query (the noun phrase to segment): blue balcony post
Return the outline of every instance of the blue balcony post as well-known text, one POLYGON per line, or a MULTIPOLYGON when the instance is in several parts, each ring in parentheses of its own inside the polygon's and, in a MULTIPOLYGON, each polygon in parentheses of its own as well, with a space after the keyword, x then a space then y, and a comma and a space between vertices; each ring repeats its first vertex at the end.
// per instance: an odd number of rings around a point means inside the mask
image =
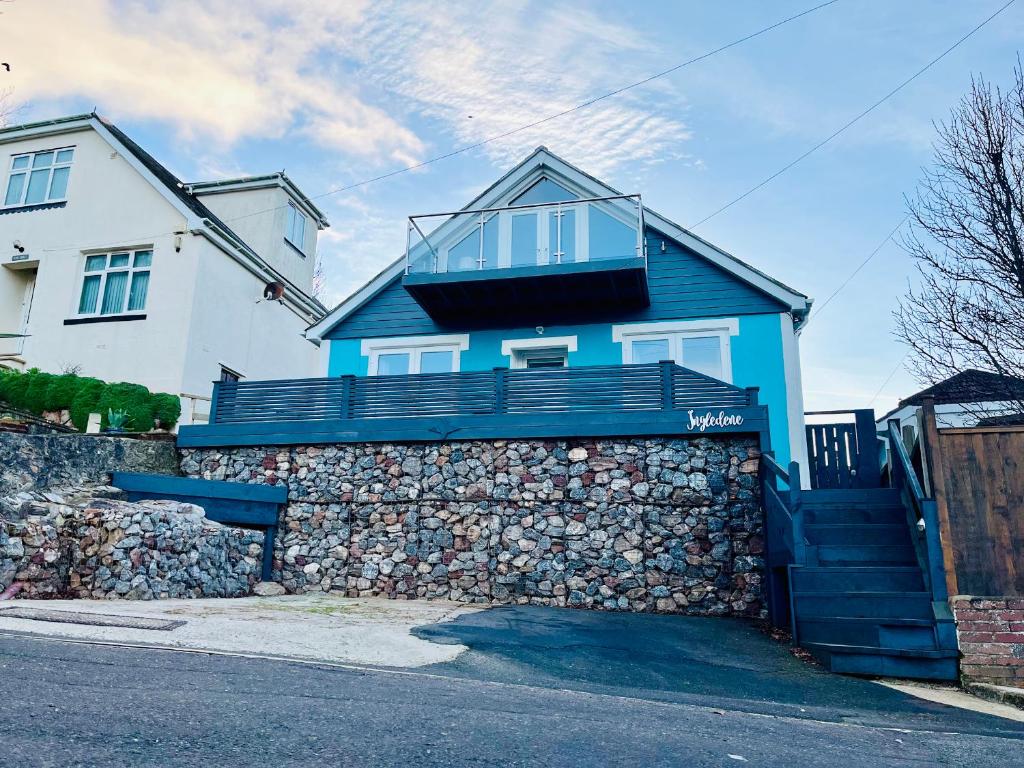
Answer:
POLYGON ((341 376, 342 382, 340 418, 345 419, 352 419, 353 405, 352 405, 356 377, 353 375, 345 375, 341 376))
POLYGON ((759 393, 759 387, 747 387, 745 390, 747 396, 748 406, 754 406, 758 405, 759 393))
POLYGON ((217 411, 222 381, 214 381, 211 399, 210 410, 208 421, 211 425, 217 423, 217 411))
POLYGON ((659 362, 661 377, 662 409, 666 411, 674 410, 675 406, 674 399, 674 381, 673 372, 675 365, 674 361, 670 360, 663 360, 659 362))
POLYGON ((494 414, 501 414, 505 413, 507 409, 506 396, 506 380, 507 368, 501 367, 496 367, 493 369, 494 377, 494 414))

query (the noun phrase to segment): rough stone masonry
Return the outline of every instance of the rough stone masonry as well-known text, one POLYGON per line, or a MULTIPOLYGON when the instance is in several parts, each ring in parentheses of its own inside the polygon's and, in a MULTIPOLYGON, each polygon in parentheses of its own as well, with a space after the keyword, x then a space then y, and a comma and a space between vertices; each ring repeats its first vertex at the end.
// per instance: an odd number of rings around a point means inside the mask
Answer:
POLYGON ((743 436, 678 439, 484 441, 181 450, 183 475, 248 483, 286 484, 290 494, 275 543, 274 576, 289 592, 338 591, 351 596, 382 595, 395 598, 439 598, 482 603, 527 603, 602 609, 748 616, 762 614, 763 526, 757 482, 759 452, 755 438, 743 436))

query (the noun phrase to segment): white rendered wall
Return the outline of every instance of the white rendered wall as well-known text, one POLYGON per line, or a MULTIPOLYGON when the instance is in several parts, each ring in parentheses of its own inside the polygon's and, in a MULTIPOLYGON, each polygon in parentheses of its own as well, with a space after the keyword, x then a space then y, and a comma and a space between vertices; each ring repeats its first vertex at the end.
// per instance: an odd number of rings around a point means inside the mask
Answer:
POLYGON ((190 312, 192 320, 189 332, 183 378, 183 392, 207 396, 212 393, 212 382, 219 377, 221 366, 225 366, 249 379, 298 378, 316 376, 318 371, 318 348, 302 336, 303 332, 312 320, 277 302, 261 300, 264 282, 234 261, 225 257, 212 243, 202 244, 198 278, 190 312))
POLYGON ((303 256, 284 239, 289 197, 282 188, 276 187, 200 195, 200 200, 272 266, 296 286, 306 293, 311 294, 318 231, 315 222, 307 215, 306 220, 303 256))
POLYGON ((182 230, 186 220, 96 132, 89 130, 64 135, 32 139, 0 145, 0 171, 5 189, 11 155, 74 145, 75 155, 69 178, 65 208, 9 212, 0 217, 0 256, 5 264, 12 264, 14 239, 21 242, 31 260, 38 260, 38 270, 24 350, 25 366, 55 372, 77 365, 82 373, 111 381, 133 381, 157 391, 179 392, 185 351, 185 335, 196 263, 187 253, 192 236, 184 236, 182 253, 175 253, 173 232, 182 230), (86 252, 141 247, 154 249, 145 320, 67 325, 63 322, 76 316, 86 252))

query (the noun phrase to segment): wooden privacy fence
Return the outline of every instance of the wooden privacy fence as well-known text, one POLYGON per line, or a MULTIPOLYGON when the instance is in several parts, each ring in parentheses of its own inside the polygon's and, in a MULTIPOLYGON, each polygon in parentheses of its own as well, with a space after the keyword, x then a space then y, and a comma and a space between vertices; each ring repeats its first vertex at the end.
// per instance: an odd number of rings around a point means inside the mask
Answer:
POLYGON ((683 408, 718 407, 743 407, 757 405, 757 390, 736 387, 669 362, 639 365, 515 370, 500 368, 489 371, 394 376, 318 378, 267 381, 215 382, 210 425, 264 422, 454 416, 495 416, 508 414, 661 411, 683 408))
POLYGON ((937 429, 933 402, 926 400, 922 412, 928 471, 941 527, 947 584, 951 595, 1000 596, 1024 596, 1024 426, 1007 426, 937 429))

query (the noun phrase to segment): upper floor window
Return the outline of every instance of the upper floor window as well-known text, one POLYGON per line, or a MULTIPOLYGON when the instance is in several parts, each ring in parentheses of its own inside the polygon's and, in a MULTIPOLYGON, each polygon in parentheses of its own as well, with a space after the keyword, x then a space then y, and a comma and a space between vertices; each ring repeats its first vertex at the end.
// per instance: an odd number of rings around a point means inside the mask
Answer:
POLYGON ((78 315, 114 315, 145 310, 152 257, 152 250, 142 250, 114 252, 106 254, 93 254, 86 256, 83 280, 78 307, 78 315))
POLYGON ((304 246, 306 222, 306 216, 300 212, 294 203, 288 202, 287 217, 285 235, 286 240, 300 250, 304 252, 304 246))
POLYGON ((32 153, 14 155, 12 158, 4 202, 4 206, 30 205, 65 200, 69 175, 74 153, 74 147, 32 153))

